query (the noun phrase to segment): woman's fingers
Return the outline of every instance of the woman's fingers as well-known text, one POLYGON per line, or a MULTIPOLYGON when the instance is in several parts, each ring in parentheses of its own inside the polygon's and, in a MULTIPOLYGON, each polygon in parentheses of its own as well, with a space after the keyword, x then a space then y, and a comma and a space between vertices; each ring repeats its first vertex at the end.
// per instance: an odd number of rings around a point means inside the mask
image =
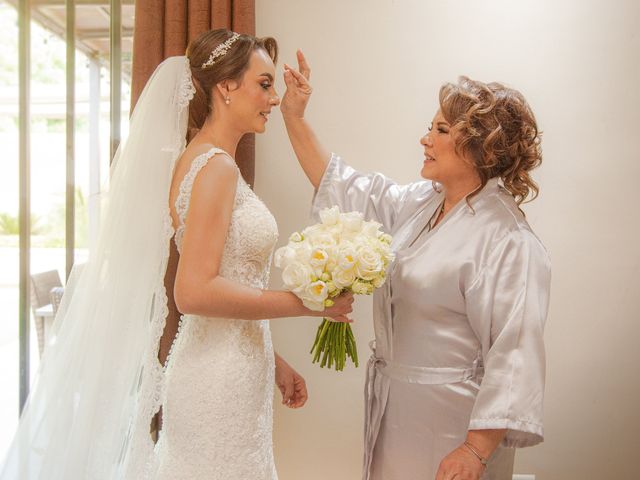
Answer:
POLYGON ((308 398, 308 393, 306 387, 306 383, 302 377, 297 376, 295 380, 294 394, 293 399, 291 406, 294 408, 298 408, 303 406, 306 402, 308 398))
POLYGON ((354 294, 348 291, 345 291, 347 292, 342 293, 337 297, 340 299, 344 299, 345 301, 349 301, 352 303, 354 299, 354 294))
POLYGON ((306 77, 296 70, 285 64, 285 82, 287 82, 287 77, 290 75, 292 77, 293 83, 287 83, 287 86, 294 85, 299 88, 302 92, 306 94, 311 94, 312 88, 308 82, 306 77))
POLYGON ((456 472, 452 471, 446 471, 441 468, 440 467, 435 478, 437 480, 457 480, 458 476, 456 472))
POLYGON ((292 381, 288 379, 288 380, 284 382, 280 389, 281 389, 282 395, 282 403, 286 405, 289 405, 292 399, 292 397, 294 393, 294 386, 292 381))
POLYGON ((308 86, 309 84, 306 77, 300 72, 296 70, 292 69, 289 70, 298 82, 302 85, 308 86))
POLYGON ((345 315, 353 311, 353 300, 352 296, 348 295, 341 295, 334 299, 334 304, 329 310, 328 314, 330 315, 333 313, 340 315, 345 315))
POLYGON ((353 294, 349 292, 350 293, 345 293, 341 294, 338 298, 338 301, 342 307, 343 304, 346 309, 347 307, 347 312, 345 313, 349 313, 352 312, 353 308, 352 306, 354 302, 354 296, 353 294))
POLYGON ((288 64, 284 63, 284 79, 286 87, 286 92, 282 99, 280 106, 281 111, 286 118, 298 117, 301 118, 304 116, 304 111, 309 100, 313 90, 308 81, 310 70, 302 52, 297 53, 299 68, 303 69, 304 75, 297 70, 293 68, 288 64))
POLYGON ((349 318, 345 315, 338 315, 331 317, 326 317, 331 321, 333 321, 339 323, 353 323, 353 320, 349 318))
POLYGON ((296 86, 295 78, 294 77, 290 70, 285 68, 284 75, 284 80, 287 87, 288 88, 292 88, 296 86))
POLYGON ((353 312, 353 306, 354 298, 352 293, 344 293, 332 299, 334 302, 332 306, 326 308, 313 316, 322 316, 336 322, 343 322, 352 323, 353 321, 347 315, 353 312))
POLYGON ((302 75, 308 80, 310 77, 311 70, 305 57, 301 50, 299 49, 296 53, 298 62, 299 70, 302 75))

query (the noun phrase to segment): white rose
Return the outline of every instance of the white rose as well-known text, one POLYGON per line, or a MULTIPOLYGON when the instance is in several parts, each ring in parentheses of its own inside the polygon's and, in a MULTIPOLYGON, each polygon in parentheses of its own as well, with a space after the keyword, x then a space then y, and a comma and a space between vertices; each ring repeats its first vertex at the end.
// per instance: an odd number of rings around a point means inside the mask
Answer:
POLYGON ((360 231, 363 221, 363 217, 361 213, 353 211, 355 212, 351 212, 345 213, 341 215, 341 221, 346 229, 355 232, 360 231))
POLYGON ((305 228, 302 232, 302 236, 308 241, 312 242, 314 238, 318 235, 326 233, 326 230, 322 224, 316 224, 305 228))
POLYGON ((369 246, 361 246, 357 252, 356 273, 361 279, 370 280, 377 276, 383 268, 383 264, 381 256, 372 248, 369 246))
POLYGON ((275 252, 274 259, 274 263, 277 268, 283 268, 296 259, 296 250, 289 246, 285 246, 280 248, 275 252))
POLYGON ((357 259, 356 252, 351 246, 346 246, 338 252, 337 257, 337 265, 340 270, 348 270, 352 269, 355 264, 357 259))
POLYGON ((295 261, 288 264, 283 271, 283 280, 287 289, 294 290, 305 287, 313 280, 313 272, 309 266, 299 262, 295 261))
POLYGON ((329 257, 326 251, 320 248, 317 248, 312 251, 310 261, 310 265, 315 268, 324 268, 327 262, 329 257))
POLYGON ((375 239, 362 235, 358 235, 352 243, 353 247, 356 251, 360 250, 362 248, 366 248, 375 249, 380 244, 375 239))
POLYGON ((314 247, 321 248, 327 250, 335 246, 336 244, 334 237, 331 233, 327 232, 319 232, 308 239, 314 247))
POLYGON ((351 269, 338 269, 333 272, 332 280, 334 284, 337 289, 341 289, 351 287, 355 280, 356 276, 354 269, 350 268, 351 269))
POLYGON ((327 227, 326 230, 329 233, 335 238, 341 238, 342 230, 343 232, 343 227, 342 223, 337 223, 335 224, 327 227))
POLYGON ((338 221, 340 217, 340 211, 338 206, 333 206, 333 207, 320 210, 319 214, 321 221, 324 225, 335 225, 338 221))
POLYGON ((328 289, 326 284, 319 280, 309 284, 305 287, 304 287, 295 292, 303 302, 304 305, 308 308, 315 311, 320 311, 324 310, 324 303, 328 296, 328 289))
POLYGON ((312 246, 306 241, 296 243, 288 245, 294 249, 295 253, 295 260, 302 263, 307 264, 313 250, 312 246))
POLYGON ((325 308, 324 302, 316 302, 307 298, 300 296, 300 298, 304 306, 310 310, 315 311, 323 311, 325 308))
POLYGON ((337 261, 335 258, 335 256, 330 256, 325 268, 326 268, 326 270, 330 272, 335 270, 337 266, 337 261))
POLYGON ((310 258, 309 263, 313 269, 316 276, 321 277, 323 274, 327 261, 329 257, 326 251, 322 249, 314 249, 312 253, 310 258))

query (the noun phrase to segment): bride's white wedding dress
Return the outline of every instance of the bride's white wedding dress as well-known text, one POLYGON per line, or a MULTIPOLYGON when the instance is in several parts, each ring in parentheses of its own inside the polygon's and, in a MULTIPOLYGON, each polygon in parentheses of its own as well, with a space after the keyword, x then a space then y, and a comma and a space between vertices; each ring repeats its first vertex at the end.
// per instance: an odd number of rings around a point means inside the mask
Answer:
MULTIPOLYGON (((141 480, 145 479, 234 480, 276 480, 272 448, 272 400, 274 384, 274 357, 268 322, 185 316, 165 367, 158 362, 158 346, 168 312, 164 280, 173 236, 179 251, 194 180, 206 162, 218 161, 218 148, 196 158, 182 183, 176 209, 181 222, 172 228, 168 202, 175 161, 185 149, 189 104, 195 92, 187 57, 169 57, 156 69, 142 93, 131 116, 129 137, 118 148, 104 202, 99 238, 82 270, 73 269, 53 327, 52 338, 45 350, 37 378, 25 406, 15 437, 0 468, 0 480, 141 480), (155 445, 149 432, 151 420, 162 405, 164 426, 155 445)), ((274 217, 239 176, 221 267, 223 277, 257 288, 266 288, 272 252, 278 235, 274 217)))
MULTIPOLYGON (((274 381, 274 355, 268 320, 252 321, 184 315, 181 319, 177 335, 166 362, 163 407, 163 425, 156 448, 157 479, 221 480, 276 480, 272 443, 272 404, 274 381)), ((271 258, 278 234, 276 222, 269 210, 239 175, 234 206, 220 267, 220 273, 223 277, 254 288, 267 288, 271 258)), ((175 240, 179 253, 182 248, 182 238, 194 180, 206 163, 216 161, 216 154, 225 152, 216 148, 195 158, 181 185, 175 206, 180 222, 176 229, 175 240)))

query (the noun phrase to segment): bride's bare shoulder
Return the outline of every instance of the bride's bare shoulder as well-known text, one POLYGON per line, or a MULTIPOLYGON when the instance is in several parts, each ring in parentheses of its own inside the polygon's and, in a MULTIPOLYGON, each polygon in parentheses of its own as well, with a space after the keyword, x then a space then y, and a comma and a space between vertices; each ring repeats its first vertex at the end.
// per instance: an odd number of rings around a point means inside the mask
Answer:
MULTIPOLYGON (((188 170, 193 161, 197 158, 210 152, 219 147, 206 143, 197 143, 191 142, 177 160, 175 172, 177 174, 182 170, 188 170)), ((223 165, 234 166, 235 162, 231 156, 223 151, 221 150, 215 153, 216 163, 222 163, 223 165)))
POLYGON ((193 165, 197 158, 207 155, 208 161, 199 167, 197 176, 192 179, 193 183, 192 188, 192 196, 198 196, 198 184, 203 185, 205 189, 220 189, 226 186, 234 189, 239 176, 239 170, 233 158, 228 154, 222 150, 214 151, 217 147, 209 144, 201 143, 197 144, 190 144, 185 150, 177 162, 174 172, 170 197, 171 201, 174 202, 178 194, 180 187, 191 170, 193 165))
MULTIPOLYGON (((191 203, 197 203, 204 192, 206 197, 207 192, 216 192, 220 193, 228 191, 229 196, 233 196, 239 175, 239 171, 232 157, 222 150, 214 153, 208 162, 199 169, 197 176, 192 178, 191 203)), ((194 160, 210 152, 216 147, 206 144, 188 145, 176 162, 169 197, 171 207, 172 217, 177 218, 174 206, 180 192, 181 186, 184 182, 192 167, 194 160)))

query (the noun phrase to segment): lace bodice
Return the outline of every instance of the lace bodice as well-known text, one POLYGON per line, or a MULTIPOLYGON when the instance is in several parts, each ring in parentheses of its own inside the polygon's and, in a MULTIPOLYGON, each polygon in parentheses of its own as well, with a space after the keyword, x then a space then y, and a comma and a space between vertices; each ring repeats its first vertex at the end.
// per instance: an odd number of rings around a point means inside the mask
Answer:
MULTIPOLYGON (((234 208, 226 239, 220 270, 222 276, 257 288, 263 288, 267 286, 272 252, 278 237, 277 225, 274 218, 267 208, 239 174, 237 183, 234 208)), ((186 220, 194 181, 201 169, 217 154, 227 154, 222 149, 215 148, 195 158, 188 172, 181 183, 175 206, 179 221, 175 235, 176 246, 181 254, 186 220)))

